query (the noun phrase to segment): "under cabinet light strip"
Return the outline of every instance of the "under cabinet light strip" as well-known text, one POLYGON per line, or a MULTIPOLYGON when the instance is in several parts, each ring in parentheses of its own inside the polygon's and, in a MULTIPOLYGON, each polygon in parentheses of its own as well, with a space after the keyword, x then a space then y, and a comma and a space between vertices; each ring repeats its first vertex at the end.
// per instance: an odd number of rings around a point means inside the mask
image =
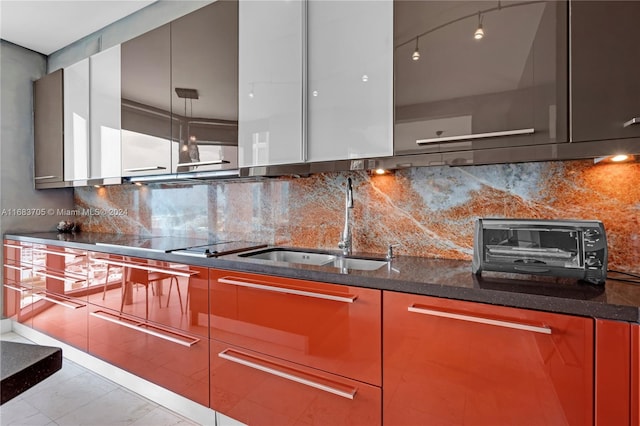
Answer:
POLYGON ((303 378, 294 375, 286 372, 280 371, 276 369, 262 365, 256 362, 252 362, 229 354, 232 349, 226 349, 219 353, 218 356, 229 361, 236 363, 286 379, 298 383, 303 384, 347 399, 354 400, 357 392, 357 388, 353 388, 348 392, 303 378))
POLYGON ((416 307, 414 306, 409 306, 407 311, 416 313, 434 316, 446 318, 497 326, 514 329, 534 332, 544 334, 552 334, 551 328, 547 327, 534 326, 526 324, 490 319, 488 318, 478 317, 447 312, 416 307))
POLYGON ((289 288, 272 286, 256 283, 241 281, 235 279, 223 278, 216 280, 220 283, 238 286, 269 291, 288 294, 298 295, 311 297, 321 299, 347 303, 354 303, 357 298, 357 295, 351 295, 339 296, 289 288))

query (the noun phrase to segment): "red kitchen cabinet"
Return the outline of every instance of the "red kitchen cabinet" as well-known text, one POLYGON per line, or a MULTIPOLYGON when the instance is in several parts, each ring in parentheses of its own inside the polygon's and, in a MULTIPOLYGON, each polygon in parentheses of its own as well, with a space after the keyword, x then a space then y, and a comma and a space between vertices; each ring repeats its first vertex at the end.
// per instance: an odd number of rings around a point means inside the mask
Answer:
POLYGON ((381 386, 381 292, 377 290, 245 273, 210 269, 211 302, 211 338, 254 351, 377 386, 381 386))
POLYGON ((211 340, 211 408, 237 420, 252 425, 277 425, 281 426, 294 425, 363 425, 372 426, 381 424, 381 388, 311 368, 224 343, 211 340))
POLYGON ((118 311, 89 304, 88 353, 118 367, 205 406, 209 406, 209 340, 203 337, 141 319, 118 311))
POLYGON ((635 324, 631 326, 631 344, 632 346, 631 357, 631 425, 640 425, 640 325, 635 324))
POLYGON ((594 324, 592 319, 385 291, 383 295, 383 342, 384 378, 383 423, 389 425, 593 425, 594 324))
POLYGON ((209 300, 208 290, 209 276, 208 269, 184 264, 100 253, 90 253, 89 260, 91 281, 96 290, 90 293, 88 301, 92 304, 113 310, 150 322, 208 338, 209 328, 208 304, 209 300))
POLYGON ((595 426, 626 425, 630 423, 631 403, 630 391, 632 380, 632 364, 631 323, 596 319, 595 324, 595 426))
POLYGON ((32 257, 31 243, 27 243, 13 240, 3 240, 3 312, 4 316, 22 324, 31 326, 32 299, 33 277, 33 269, 31 265, 32 257))

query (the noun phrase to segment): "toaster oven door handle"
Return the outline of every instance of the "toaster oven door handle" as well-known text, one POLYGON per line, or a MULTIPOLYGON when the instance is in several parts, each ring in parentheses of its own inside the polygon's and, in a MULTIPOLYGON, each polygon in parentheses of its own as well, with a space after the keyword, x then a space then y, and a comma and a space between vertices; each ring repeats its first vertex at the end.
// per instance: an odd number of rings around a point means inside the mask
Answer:
POLYGON ((408 307, 408 311, 415 313, 446 318, 497 326, 507 328, 534 332, 538 333, 551 335, 552 331, 550 327, 533 325, 501 320, 469 315, 424 308, 413 305, 408 307))

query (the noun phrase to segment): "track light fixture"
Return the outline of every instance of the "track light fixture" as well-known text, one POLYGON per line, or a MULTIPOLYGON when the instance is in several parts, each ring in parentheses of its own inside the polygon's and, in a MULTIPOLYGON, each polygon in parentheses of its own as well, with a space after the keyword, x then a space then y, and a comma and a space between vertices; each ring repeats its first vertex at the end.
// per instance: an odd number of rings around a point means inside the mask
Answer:
POLYGON ((478 12, 478 26, 474 34, 474 39, 479 40, 481 40, 484 36, 484 32, 482 23, 483 17, 481 12, 478 12))
POLYGON ((416 44, 415 49, 412 55, 412 60, 414 61, 418 61, 420 58, 420 54, 418 46, 418 43, 419 37, 416 37, 416 44))

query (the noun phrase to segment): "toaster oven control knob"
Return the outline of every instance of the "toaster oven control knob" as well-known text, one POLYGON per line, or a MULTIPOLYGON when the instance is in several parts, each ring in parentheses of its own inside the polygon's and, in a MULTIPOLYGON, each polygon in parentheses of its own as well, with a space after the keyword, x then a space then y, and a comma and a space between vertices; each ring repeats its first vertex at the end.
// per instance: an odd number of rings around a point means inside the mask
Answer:
POLYGON ((600 238, 600 231, 597 229, 589 229, 585 231, 584 236, 585 241, 590 242, 595 242, 599 240, 600 238))

